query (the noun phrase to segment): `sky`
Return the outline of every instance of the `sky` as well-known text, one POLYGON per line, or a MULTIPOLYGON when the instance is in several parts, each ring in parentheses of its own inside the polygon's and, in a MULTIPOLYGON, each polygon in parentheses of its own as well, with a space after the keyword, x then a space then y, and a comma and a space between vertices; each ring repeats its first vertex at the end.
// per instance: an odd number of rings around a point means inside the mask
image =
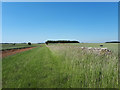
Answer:
POLYGON ((39 43, 44 42, 47 40, 78 40, 79 42, 92 43, 97 43, 109 41, 114 40, 118 40, 118 3, 116 2, 3 2, 2 5, 2 42, 5 43, 11 42, 20 43, 28 42, 39 43))

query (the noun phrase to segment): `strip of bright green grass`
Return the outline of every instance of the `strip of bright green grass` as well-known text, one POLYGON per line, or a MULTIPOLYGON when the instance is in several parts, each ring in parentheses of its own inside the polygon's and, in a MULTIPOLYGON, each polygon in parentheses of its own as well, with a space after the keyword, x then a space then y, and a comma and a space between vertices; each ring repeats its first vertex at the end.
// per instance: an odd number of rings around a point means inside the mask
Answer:
POLYGON ((3 78, 3 88, 27 88, 42 87, 59 87, 58 83, 59 81, 59 66, 56 60, 58 60, 54 57, 53 57, 51 52, 47 47, 43 46, 44 47, 38 47, 21 53, 8 57, 4 58, 2 64, 3 62, 3 70, 2 68, 3 74, 2 72, 3 78))

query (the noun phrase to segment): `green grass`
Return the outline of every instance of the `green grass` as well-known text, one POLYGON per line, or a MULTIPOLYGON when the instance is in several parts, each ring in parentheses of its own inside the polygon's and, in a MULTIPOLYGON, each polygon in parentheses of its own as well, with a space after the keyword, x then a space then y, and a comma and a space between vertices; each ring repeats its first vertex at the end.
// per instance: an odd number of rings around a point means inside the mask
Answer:
POLYGON ((44 46, 45 47, 38 47, 31 50, 20 53, 3 59, 3 70, 2 68, 3 74, 3 87, 15 87, 17 88, 22 87, 20 88, 29 87, 56 87, 58 76, 56 75, 60 75, 55 71, 59 71, 58 70, 57 62, 55 57, 53 57, 51 52, 48 48, 44 46), (57 77, 54 77, 54 75, 57 76, 57 77))
POLYGON ((100 45, 98 44, 49 44, 48 46, 42 45, 44 47, 39 47, 23 52, 19 53, 15 55, 9 56, 5 58, 3 58, 2 63, 2 72, 3 88, 117 88, 118 86, 118 57, 117 44, 105 44, 104 46, 109 48, 112 52, 112 54, 110 55, 100 55, 89 53, 87 53, 77 48, 81 46, 90 47, 97 47, 100 45))

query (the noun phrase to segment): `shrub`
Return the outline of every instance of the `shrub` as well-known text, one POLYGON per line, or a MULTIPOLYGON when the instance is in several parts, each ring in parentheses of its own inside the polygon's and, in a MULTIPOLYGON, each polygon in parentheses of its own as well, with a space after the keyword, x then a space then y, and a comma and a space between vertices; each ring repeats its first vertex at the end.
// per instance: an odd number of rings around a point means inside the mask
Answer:
POLYGON ((15 45, 15 43, 12 44, 15 45))
POLYGON ((28 41, 28 45, 31 45, 30 41, 29 43, 28 41))

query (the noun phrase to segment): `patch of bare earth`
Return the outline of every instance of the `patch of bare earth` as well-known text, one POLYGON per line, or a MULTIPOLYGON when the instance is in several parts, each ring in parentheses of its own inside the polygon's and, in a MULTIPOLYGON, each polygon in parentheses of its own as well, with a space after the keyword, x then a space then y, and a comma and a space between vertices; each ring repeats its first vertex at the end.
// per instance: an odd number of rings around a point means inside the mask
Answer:
MULTIPOLYGON (((33 48, 36 48, 34 47, 30 47, 28 48, 16 49, 6 50, 4 51, 0 51, 0 54, 2 52, 2 58, 7 57, 5 56, 13 55, 17 53, 29 50, 33 48)), ((0 55, 0 57, 1 57, 1 56, 0 55)))

